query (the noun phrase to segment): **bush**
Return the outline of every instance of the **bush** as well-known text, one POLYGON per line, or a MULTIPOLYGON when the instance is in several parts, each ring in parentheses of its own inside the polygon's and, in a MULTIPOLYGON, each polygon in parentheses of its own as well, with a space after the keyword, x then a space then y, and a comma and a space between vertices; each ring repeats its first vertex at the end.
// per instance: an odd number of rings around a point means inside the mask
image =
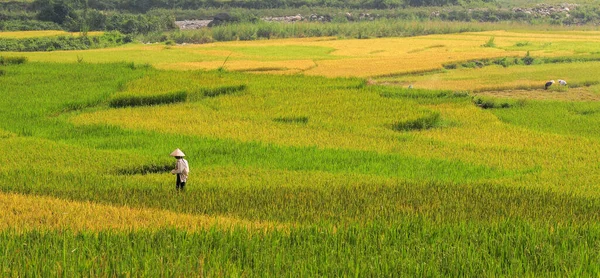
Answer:
POLYGON ((527 53, 525 57, 521 59, 525 65, 531 65, 533 64, 535 60, 534 58, 530 56, 530 52, 528 50, 527 53))
POLYGON ((76 37, 72 36, 40 37, 19 39, 7 38, 0 38, 0 51, 28 51, 26 52, 41 51, 68 50, 81 50, 121 45, 132 41, 132 37, 127 35, 123 35, 117 32, 109 32, 97 37, 85 36, 76 37))
POLYGON ((487 98, 477 97, 472 100, 475 105, 484 109, 510 108, 516 106, 522 106, 526 103, 525 102, 521 100, 504 100, 492 98, 487 98))
POLYGON ((0 20, 0 30, 5 31, 17 31, 40 30, 61 30, 62 28, 61 26, 53 22, 49 22, 34 20, 8 20, 4 21, 0 20))
POLYGON ((228 26, 217 26, 219 27, 214 27, 210 30, 212 30, 212 38, 216 41, 232 41, 236 39, 236 38, 233 33, 233 29, 232 28, 228 28, 228 26))

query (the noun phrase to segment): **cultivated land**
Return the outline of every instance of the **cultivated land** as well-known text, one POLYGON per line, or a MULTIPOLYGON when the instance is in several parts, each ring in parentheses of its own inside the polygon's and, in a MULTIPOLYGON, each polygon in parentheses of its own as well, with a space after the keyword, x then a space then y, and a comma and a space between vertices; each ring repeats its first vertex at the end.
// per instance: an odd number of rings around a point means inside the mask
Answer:
POLYGON ((341 40, 333 38, 275 40, 188 45, 127 45, 119 48, 59 52, 1 53, 4 57, 27 56, 28 63, 0 66, 0 152, 0 247, 0 273, 4 276, 72 275, 111 276, 392 276, 597 276, 600 272, 600 151, 599 54, 600 32, 556 32, 498 31, 404 38, 341 40), (167 156, 175 148, 184 149, 192 168, 186 193, 174 193, 173 159, 167 156), (549 79, 566 79, 570 86, 554 85, 544 91, 543 84, 549 79))

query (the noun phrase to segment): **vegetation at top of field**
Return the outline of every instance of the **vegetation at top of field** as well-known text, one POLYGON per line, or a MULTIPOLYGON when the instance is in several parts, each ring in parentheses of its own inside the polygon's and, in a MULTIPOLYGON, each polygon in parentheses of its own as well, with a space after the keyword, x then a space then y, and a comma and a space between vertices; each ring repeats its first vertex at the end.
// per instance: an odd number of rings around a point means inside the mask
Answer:
POLYGON ((34 35, 29 32, 11 32, 3 36, 0 34, 0 51, 14 51, 21 52, 67 50, 75 50, 90 49, 106 47, 112 47, 124 44, 132 41, 131 37, 125 36, 117 32, 111 32, 107 33, 76 36, 67 36, 59 35, 59 32, 36 32, 34 35), (17 38, 14 36, 21 36, 17 38))
MULTIPOLYGON (((285 16, 301 14, 306 18, 325 18, 326 24, 350 22, 357 23, 367 21, 422 21, 460 22, 519 22, 531 25, 545 25, 566 26, 594 25, 600 17, 600 10, 593 5, 584 3, 580 4, 540 5, 533 7, 529 5, 519 6, 505 6, 485 0, 464 2, 449 0, 421 1, 406 0, 389 2, 375 1, 336 1, 325 3, 311 3, 304 1, 224 1, 199 1, 180 3, 176 1, 152 1, 152 3, 131 1, 62 1, 38 0, 33 2, 13 1, 0 5, 0 30, 45 30, 60 29, 83 32, 92 31, 117 31, 127 34, 145 34, 154 33, 154 37, 164 37, 163 32, 176 29, 175 19, 211 19, 224 15, 226 24, 240 24, 235 28, 251 29, 266 16, 285 16)), ((388 31, 376 33, 362 34, 357 37, 394 36, 394 32, 388 31)), ((239 34, 241 39, 258 39, 262 37, 260 31, 257 35, 239 34)), ((224 40, 218 33, 213 36, 205 37, 201 41, 224 40)), ((303 35, 287 31, 286 37, 299 37, 303 35)), ((412 35, 426 34, 417 32, 412 35)), ((335 35, 347 35, 343 33, 335 35)))
MULTIPOLYGON (((22 39, 25 38, 46 37, 67 36, 73 36, 77 37, 83 35, 78 32, 69 32, 53 30, 46 30, 44 31, 31 31, 9 32, 0 32, 0 38, 22 39)), ((85 35, 92 36, 101 36, 105 32, 89 32, 85 35)))

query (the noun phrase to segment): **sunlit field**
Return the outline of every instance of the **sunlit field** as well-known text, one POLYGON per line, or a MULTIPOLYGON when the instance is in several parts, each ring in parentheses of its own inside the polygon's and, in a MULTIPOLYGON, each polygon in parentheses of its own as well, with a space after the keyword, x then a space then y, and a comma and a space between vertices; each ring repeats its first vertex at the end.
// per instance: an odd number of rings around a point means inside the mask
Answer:
POLYGON ((198 45, 182 45, 168 46, 161 44, 146 45, 142 44, 88 51, 58 51, 50 53, 39 52, 33 53, 6 53, 6 55, 25 55, 32 61, 71 63, 81 60, 94 63, 117 62, 124 61, 151 65, 161 69, 190 70, 224 68, 228 70, 241 71, 314 75, 333 77, 368 77, 428 71, 442 68, 443 63, 497 57, 523 57, 529 52, 533 57, 564 56, 570 55, 600 57, 597 46, 600 41, 600 32, 592 31, 574 31, 570 33, 565 31, 528 33, 515 31, 491 31, 489 32, 469 33, 402 38, 389 38, 358 40, 351 40, 331 38, 320 38, 269 40, 242 42, 228 42, 198 45), (483 47, 490 39, 494 38, 495 47, 483 47))
POLYGON ((571 276, 594 277, 600 275, 600 119, 598 54, 599 32, 511 32, 499 31, 406 38, 351 40, 329 38, 220 43, 201 45, 129 45, 112 49, 43 53, 0 53, 4 57, 28 56, 27 63, 0 65, 0 181, 0 260, 0 276, 252 276, 408 276, 571 276), (176 161, 168 154, 177 147, 185 151, 191 170, 185 192, 175 191, 175 177, 169 173, 176 161), (510 64, 484 64, 481 60, 510 57, 510 64), (555 84, 544 90, 545 81, 567 79, 568 86, 555 84))

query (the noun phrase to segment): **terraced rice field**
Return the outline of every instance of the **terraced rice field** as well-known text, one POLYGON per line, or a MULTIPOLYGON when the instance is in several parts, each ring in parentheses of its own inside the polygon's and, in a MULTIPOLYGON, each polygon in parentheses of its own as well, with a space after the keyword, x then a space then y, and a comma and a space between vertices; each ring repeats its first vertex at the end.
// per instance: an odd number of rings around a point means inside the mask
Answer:
POLYGON ((43 53, 0 53, 5 56, 27 55, 28 63, 0 66, 0 154, 0 261, 0 276, 439 276, 597 276, 600 244, 600 112, 597 58, 598 32, 542 32, 532 33, 501 31, 407 38, 359 40, 315 39, 240 42, 182 46, 132 45, 112 49, 43 53), (186 191, 176 193, 171 169, 175 161, 167 155, 175 148, 182 148, 192 168, 186 191), (537 62, 470 66, 485 59, 528 57, 537 62), (561 78, 570 84, 542 89, 545 81, 561 78), (482 47, 493 37, 494 47, 482 47))

